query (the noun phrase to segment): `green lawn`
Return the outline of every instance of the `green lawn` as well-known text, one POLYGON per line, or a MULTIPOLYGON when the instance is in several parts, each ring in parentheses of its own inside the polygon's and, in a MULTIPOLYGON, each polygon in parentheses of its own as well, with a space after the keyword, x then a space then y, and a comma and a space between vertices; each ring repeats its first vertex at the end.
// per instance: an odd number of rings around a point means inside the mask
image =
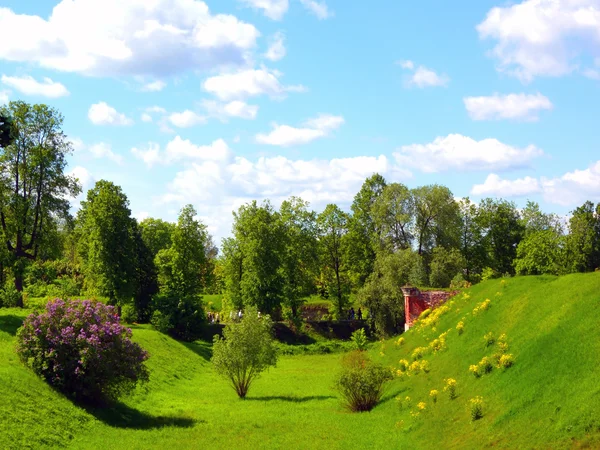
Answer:
POLYGON ((598 448, 600 444, 600 330, 597 315, 600 304, 600 273, 560 277, 527 277, 489 281, 469 289, 470 299, 459 296, 435 328, 408 331, 403 346, 394 345, 395 339, 372 345, 372 358, 395 368, 400 358, 410 359, 413 348, 426 345, 447 329, 447 350, 423 356, 430 363, 431 371, 391 382, 382 403, 369 413, 353 414, 345 411, 332 387, 341 355, 282 356, 278 365, 256 382, 245 401, 238 400, 232 389, 214 375, 209 365, 210 345, 202 343, 184 345, 141 325, 134 328, 134 339, 150 352, 151 381, 145 388, 124 399, 122 404, 109 410, 84 410, 65 399, 20 365, 14 353, 14 332, 27 312, 13 309, 0 309, 0 448, 37 448, 60 447, 100 449, 277 448, 295 449, 410 448, 598 448), (467 369, 493 350, 484 347, 483 336, 489 332, 506 333, 515 365, 505 371, 495 369, 477 380, 467 369), (471 423, 467 400, 482 395, 486 405, 482 419, 471 423), (442 390, 448 376, 458 381, 458 397, 450 401, 442 390), (491 298, 491 308, 473 317, 472 308, 487 298, 491 298), (394 398, 410 396, 412 405, 401 408, 394 398), (428 396, 431 389, 440 390, 438 402, 434 405, 428 396), (464 333, 459 336, 454 327, 464 317, 464 333), (426 402, 426 409, 414 417, 419 401, 426 402))

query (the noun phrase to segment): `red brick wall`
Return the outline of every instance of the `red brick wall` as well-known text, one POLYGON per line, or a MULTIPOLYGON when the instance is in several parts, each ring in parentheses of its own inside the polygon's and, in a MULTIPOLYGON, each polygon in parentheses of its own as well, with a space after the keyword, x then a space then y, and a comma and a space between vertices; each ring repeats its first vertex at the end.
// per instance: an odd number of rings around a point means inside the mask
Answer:
POLYGON ((409 292, 405 292, 405 317, 407 328, 410 327, 423 311, 429 308, 435 308, 446 301, 451 297, 457 294, 458 291, 451 292, 441 291, 430 291, 420 292, 418 289, 414 288, 409 292))

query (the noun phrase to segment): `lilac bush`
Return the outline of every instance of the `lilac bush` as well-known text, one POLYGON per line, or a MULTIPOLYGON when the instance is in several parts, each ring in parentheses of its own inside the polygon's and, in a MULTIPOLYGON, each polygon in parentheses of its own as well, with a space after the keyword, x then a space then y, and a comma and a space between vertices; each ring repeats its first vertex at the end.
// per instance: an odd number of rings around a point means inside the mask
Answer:
POLYGON ((138 382, 148 381, 148 371, 145 365, 148 355, 139 345, 131 341, 132 331, 120 324, 119 317, 115 308, 98 302, 76 300, 66 301, 56 299, 47 304, 45 311, 29 315, 25 320, 17 335, 17 352, 24 363, 53 386, 77 400, 96 402, 102 402, 115 399, 134 388, 138 382))

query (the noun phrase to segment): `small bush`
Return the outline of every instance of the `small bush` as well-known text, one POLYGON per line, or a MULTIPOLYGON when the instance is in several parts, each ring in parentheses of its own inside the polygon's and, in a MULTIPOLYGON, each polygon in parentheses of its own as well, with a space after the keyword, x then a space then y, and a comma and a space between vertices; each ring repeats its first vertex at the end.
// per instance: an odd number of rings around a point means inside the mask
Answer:
POLYGON ((478 365, 470 365, 469 370, 473 375, 477 378, 481 377, 481 367, 478 365))
POLYGON ((457 324, 456 329, 459 335, 462 335, 464 331, 464 323, 465 322, 461 321, 457 324))
POLYGON ((434 389, 435 390, 431 390, 429 395, 432 400, 434 404, 437 403, 438 393, 438 391, 434 389))
POLYGON ((405 341, 404 337, 399 337, 395 344, 395 345, 399 346, 403 346, 405 342, 405 341))
POLYGON ((486 311, 490 308, 491 304, 491 299, 487 299, 480 303, 479 303, 473 311, 473 315, 476 316, 482 311, 486 311))
POLYGON ((481 419, 483 416, 483 409, 484 405, 482 397, 478 396, 469 400, 469 406, 471 421, 475 421, 481 419))
POLYGON ((122 306, 121 315, 121 319, 126 323, 132 324, 133 323, 137 322, 138 318, 137 313, 134 306, 130 304, 129 304, 122 306))
POLYGON ((170 335, 178 339, 186 341, 192 341, 198 339, 202 334, 206 322, 206 318, 201 299, 195 296, 189 296, 180 298, 175 295, 157 295, 153 298, 152 305, 153 313, 151 317, 151 324, 159 331, 170 335))
POLYGON ((500 357, 499 362, 499 366, 504 369, 506 369, 510 367, 514 364, 514 358, 512 354, 504 354, 500 357))
POLYGON ((365 351, 367 348, 367 344, 368 342, 367 337, 365 331, 361 328, 352 333, 351 338, 352 341, 357 351, 365 351))
POLYGON ((403 359, 402 358, 399 362, 399 370, 402 372, 406 372, 409 368, 409 363, 407 360, 403 359))
POLYGON ((485 357, 479 362, 479 366, 484 373, 490 373, 493 369, 493 365, 491 360, 489 357, 485 357))
POLYGON ((342 363, 343 367, 336 383, 336 387, 343 397, 347 407, 352 411, 356 412, 369 411, 373 409, 380 400, 383 394, 385 383, 393 378, 391 371, 371 361, 365 352, 354 351, 345 356, 342 363))
POLYGON ((457 396, 456 388, 457 384, 456 380, 452 378, 450 378, 445 380, 446 384, 445 383, 444 391, 449 393, 448 394, 450 399, 455 399, 457 396))
POLYGON ((501 353, 507 353, 509 349, 509 344, 508 346, 506 334, 502 334, 498 339, 497 341, 498 347, 501 353))
POLYGON ((409 367, 409 372, 412 374, 416 375, 420 373, 421 369, 421 365, 419 361, 414 361, 409 367))
POLYGON ((421 411, 427 410, 426 409, 426 403, 424 402, 420 402, 417 404, 417 408, 421 411))
POLYGON ((21 299, 22 294, 16 290, 13 283, 9 282, 5 284, 4 288, 0 289, 0 307, 15 307, 21 299))
POLYGON ((428 308, 423 311, 422 310, 421 314, 420 314, 418 319, 421 320, 425 319, 426 318, 430 315, 432 311, 431 308, 428 308))
POLYGON ((417 360, 423 358, 424 353, 426 352, 426 348, 422 347, 418 347, 416 348, 415 348, 412 354, 412 358, 413 360, 417 360))
POLYGON ((47 304, 45 312, 34 313, 27 317, 17 335, 18 339, 17 352, 22 362, 52 385, 66 394, 78 400, 93 402, 101 402, 115 399, 134 388, 138 382, 147 381, 149 376, 145 365, 148 355, 139 345, 131 341, 131 330, 123 327, 113 307, 87 300, 65 301, 57 299, 47 304))
POLYGON ((422 360, 420 364, 420 368, 426 373, 429 373, 431 369, 430 370, 430 365, 428 361, 424 360, 422 360))
POLYGON ((496 340, 493 334, 493 332, 490 332, 486 334, 483 339, 484 339, 485 346, 488 347, 492 345, 496 342, 496 340))

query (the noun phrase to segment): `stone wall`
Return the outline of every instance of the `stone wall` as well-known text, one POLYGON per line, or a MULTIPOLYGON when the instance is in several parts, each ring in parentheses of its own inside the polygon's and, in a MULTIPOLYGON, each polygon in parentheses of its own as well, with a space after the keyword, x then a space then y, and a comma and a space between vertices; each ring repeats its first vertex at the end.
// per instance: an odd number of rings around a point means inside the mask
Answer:
POLYGON ((418 289, 410 286, 406 286, 402 288, 405 300, 405 330, 408 330, 413 323, 420 315, 423 311, 430 308, 433 309, 446 301, 451 297, 457 294, 459 291, 454 291, 450 292, 446 291, 426 291, 422 292, 418 289))

